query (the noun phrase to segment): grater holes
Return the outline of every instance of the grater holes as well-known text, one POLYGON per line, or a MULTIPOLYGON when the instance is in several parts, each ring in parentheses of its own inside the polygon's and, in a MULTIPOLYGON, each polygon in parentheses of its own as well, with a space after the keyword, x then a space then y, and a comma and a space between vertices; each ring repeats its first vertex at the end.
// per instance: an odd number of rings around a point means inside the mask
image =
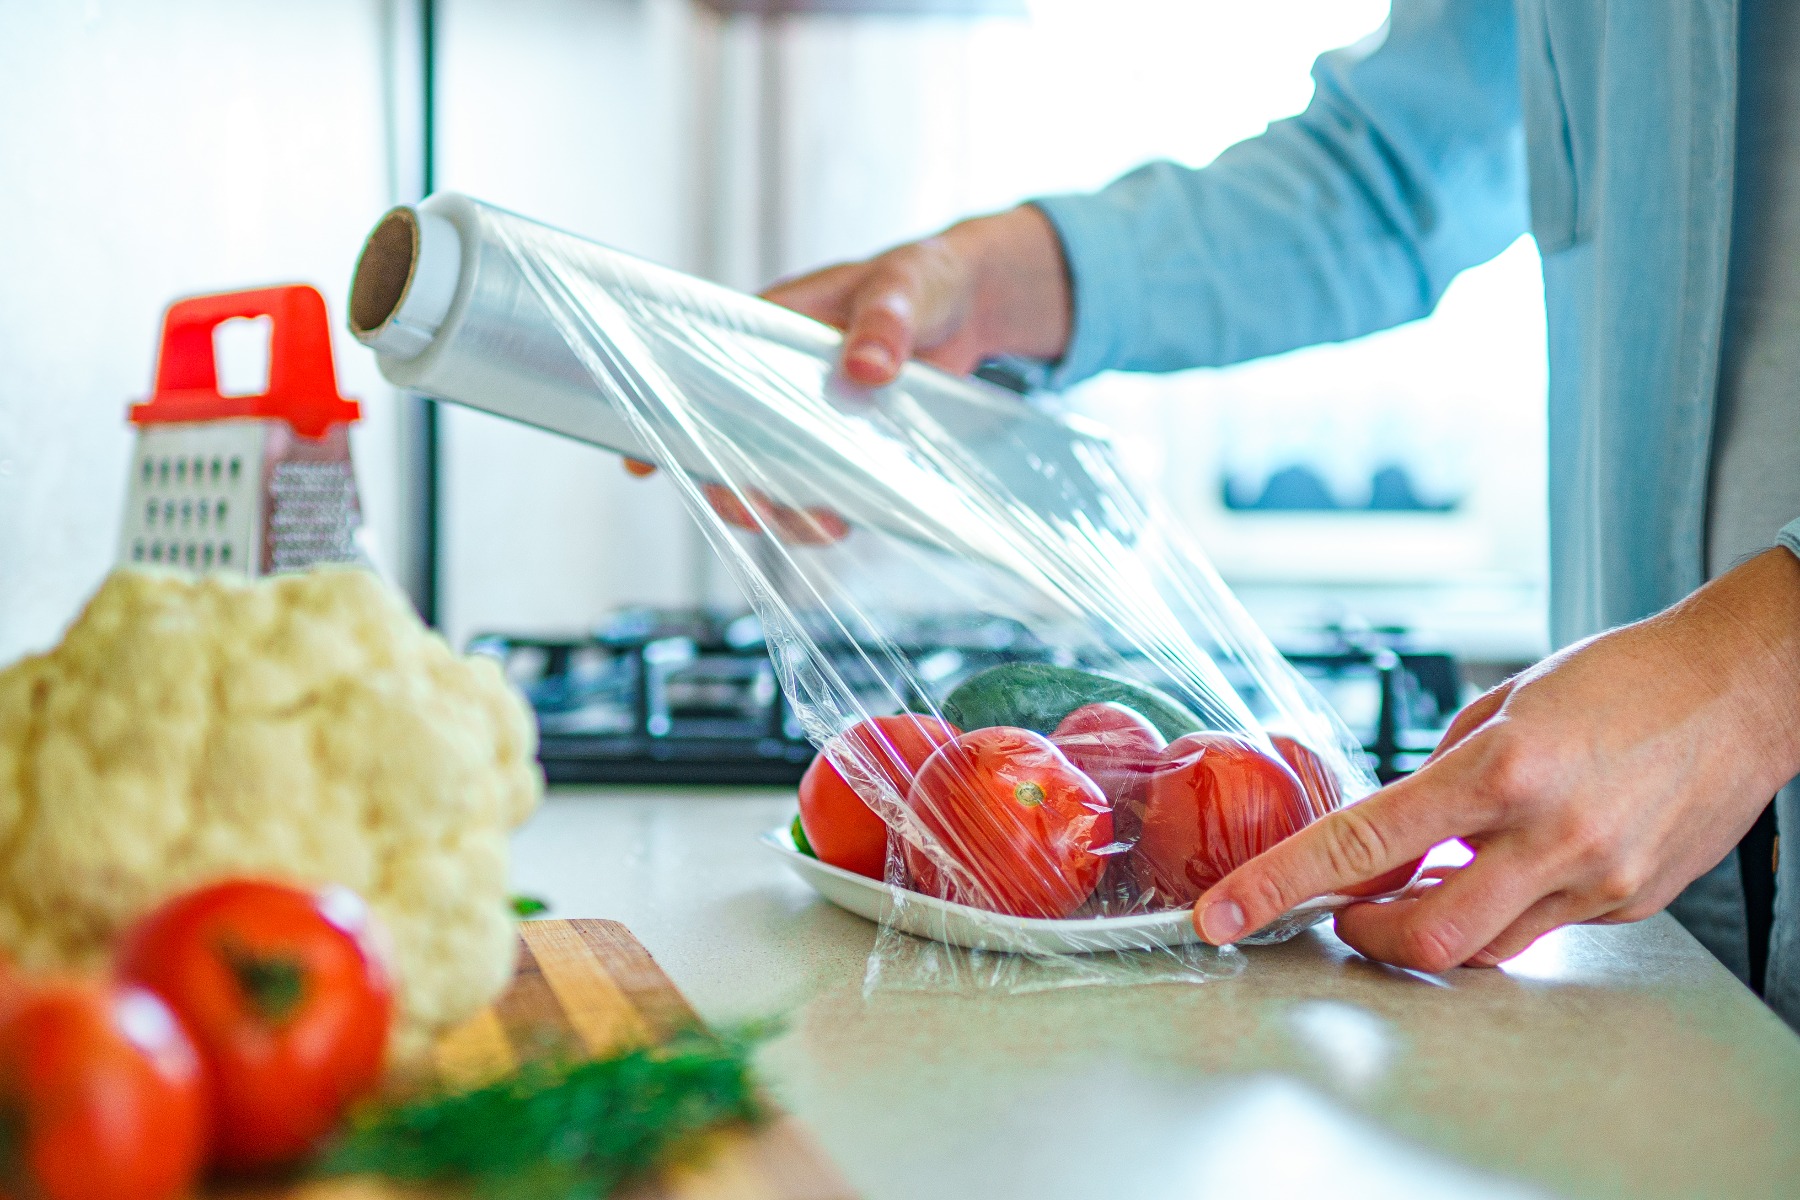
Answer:
POLYGON ((212 482, 216 484, 220 480, 222 471, 222 460, 216 456, 210 461, 210 477, 212 482))
POLYGON ((159 482, 165 485, 169 482, 171 461, 165 457, 159 461, 157 469, 157 474, 159 482))
POLYGON ((181 504, 180 513, 182 526, 186 526, 192 523, 194 506, 192 500, 184 500, 181 504))
POLYGON ((176 459, 174 465, 175 481, 178 486, 186 482, 188 464, 186 458, 176 459))
POLYGON ((133 543, 132 558, 134 562, 141 562, 145 560, 146 556, 146 546, 143 540, 140 539, 133 543))
POLYGON ((150 557, 151 561, 160 563, 163 559, 163 545, 161 541, 152 542, 150 549, 150 557))
POLYGON ((165 500, 162 507, 162 517, 164 525, 172 525, 175 520, 176 511, 175 502, 172 500, 165 500))
POLYGON ((155 500, 151 500, 146 504, 145 515, 145 521, 146 525, 155 525, 159 508, 159 503, 155 500))
POLYGON ((234 455, 229 459, 228 468, 228 474, 231 482, 236 483, 239 479, 242 473, 242 463, 240 457, 234 455))
POLYGON ((202 566, 206 568, 211 568, 214 562, 215 548, 213 544, 210 542, 203 544, 201 552, 202 566))
POLYGON ((192 468, 192 477, 194 482, 197 486, 202 483, 205 471, 205 461, 201 456, 196 456, 193 461, 192 468))
POLYGON ((145 457, 142 463, 142 476, 144 484, 149 484, 152 480, 154 476, 154 463, 151 458, 145 457))
POLYGON ((191 567, 195 566, 197 561, 197 548, 196 543, 190 542, 185 545, 184 561, 186 566, 191 567))
POLYGON ((224 543, 219 548, 219 560, 222 565, 230 566, 232 559, 232 547, 230 543, 224 543))
POLYGON ((199 524, 203 527, 207 526, 211 510, 211 506, 206 500, 202 499, 198 504, 196 508, 196 518, 199 524))
POLYGON ((216 503, 215 510, 215 524, 222 526, 226 520, 228 509, 227 501, 223 499, 219 499, 216 503))

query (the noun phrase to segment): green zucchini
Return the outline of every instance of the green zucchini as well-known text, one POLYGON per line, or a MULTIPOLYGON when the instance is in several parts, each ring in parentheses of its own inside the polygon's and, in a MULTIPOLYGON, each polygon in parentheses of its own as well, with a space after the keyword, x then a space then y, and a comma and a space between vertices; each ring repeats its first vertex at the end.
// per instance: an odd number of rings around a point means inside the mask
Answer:
POLYGON ((806 836, 801 818, 797 813, 791 823, 789 833, 797 851, 805 856, 817 858, 818 856, 811 846, 806 836))
POLYGON ((954 688, 941 707, 942 717, 965 731, 1001 725, 1027 729, 1048 736, 1068 713, 1087 704, 1105 702, 1120 703, 1145 717, 1168 741, 1206 727, 1204 722, 1183 704, 1155 687, 1111 675, 1042 663, 1008 663, 982 670, 954 688))

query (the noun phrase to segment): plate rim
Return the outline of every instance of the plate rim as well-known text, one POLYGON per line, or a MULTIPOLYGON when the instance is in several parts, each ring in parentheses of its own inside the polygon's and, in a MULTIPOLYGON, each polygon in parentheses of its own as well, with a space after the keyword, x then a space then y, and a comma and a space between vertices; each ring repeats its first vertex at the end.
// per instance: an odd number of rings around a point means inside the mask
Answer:
MULTIPOLYGON (((999 922, 1003 928, 1040 936, 1056 936, 1101 930, 1111 933, 1160 931, 1191 924, 1189 907, 1175 908, 1157 912, 1115 917, 1062 918, 1029 918, 997 913, 915 892, 905 891, 905 903, 952 916, 983 923, 999 922)), ((892 899, 893 886, 881 882, 801 853, 792 839, 790 823, 763 830, 757 839, 800 870, 820 872, 872 894, 879 894, 884 904, 892 899)), ((836 906, 836 900, 814 888, 821 897, 836 906)))

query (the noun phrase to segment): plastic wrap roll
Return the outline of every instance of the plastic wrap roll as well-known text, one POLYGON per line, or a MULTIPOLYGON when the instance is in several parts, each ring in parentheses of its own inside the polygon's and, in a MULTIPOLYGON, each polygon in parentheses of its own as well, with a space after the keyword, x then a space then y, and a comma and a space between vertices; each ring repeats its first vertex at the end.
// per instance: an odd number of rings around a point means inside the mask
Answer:
MULTIPOLYGON (((802 841, 771 831, 777 848, 815 847, 795 868, 832 900, 882 922, 867 978, 910 986, 974 983, 1010 988, 1217 977, 1236 961, 1198 942, 1185 908, 1221 874, 1374 787, 1357 745, 1325 703, 1270 644, 1177 524, 1123 478, 1105 438, 1036 410, 1008 393, 912 364, 887 388, 857 389, 834 374, 840 335, 806 318, 456 195, 445 195, 389 214, 370 237, 352 287, 351 326, 395 384, 586 440, 660 465, 759 617, 782 689, 820 757, 800 789, 802 841), (993 629, 1011 630, 1004 654, 982 646, 993 629)), ((1262 936, 1287 937, 1344 897, 1288 914, 1262 936)))
POLYGON ((964 511, 912 512, 903 499, 917 491, 915 463, 898 454, 853 488, 819 476, 820 462, 783 455, 795 441, 777 426, 794 421, 848 439, 874 415, 895 427, 920 429, 933 454, 948 444, 997 449, 961 465, 966 472, 998 475, 997 484, 1047 516, 1100 510, 1084 463, 1106 447, 1099 431, 1039 412, 1001 389, 911 363, 894 385, 871 392, 834 377, 839 332, 787 309, 650 263, 457 194, 440 192, 417 206, 394 208, 372 232, 353 279, 350 318, 354 336, 376 351, 381 372, 396 386, 508 417, 664 466, 671 450, 685 470, 715 480, 727 473, 695 444, 650 445, 622 388, 607 386, 616 372, 641 387, 678 389, 690 399, 691 420, 758 461, 771 499, 796 509, 828 504, 854 524, 870 524, 961 552, 1012 558, 1010 548, 971 541, 964 511), (720 366, 754 370, 792 383, 780 403, 721 382, 720 366), (693 334, 671 352, 636 338, 633 325, 646 317, 693 334), (556 318, 551 293, 577 307, 591 327, 575 347, 556 318))

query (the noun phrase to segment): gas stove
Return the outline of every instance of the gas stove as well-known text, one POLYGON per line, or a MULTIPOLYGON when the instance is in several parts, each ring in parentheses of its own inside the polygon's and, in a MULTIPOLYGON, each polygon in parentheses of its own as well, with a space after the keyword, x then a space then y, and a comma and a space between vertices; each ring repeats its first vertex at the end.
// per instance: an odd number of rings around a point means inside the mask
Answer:
MULTIPOLYGON (((815 753, 778 684, 760 623, 754 616, 723 616, 697 611, 633 609, 614 614, 589 635, 565 639, 490 633, 473 639, 469 650, 494 657, 527 697, 537 717, 540 761, 551 783, 616 784, 786 785, 796 783, 815 753)), ((1414 770, 1429 753, 1460 700, 1459 672, 1453 657, 1410 646, 1403 630, 1332 630, 1286 654, 1340 712, 1384 782, 1414 770)), ((891 710, 894 694, 907 695, 907 704, 940 698, 967 676, 1006 661, 1058 661, 1050 649, 1015 622, 985 617, 946 617, 915 620, 894 641, 932 696, 917 696, 855 644, 815 636, 853 691, 866 695, 870 711, 891 710)))

